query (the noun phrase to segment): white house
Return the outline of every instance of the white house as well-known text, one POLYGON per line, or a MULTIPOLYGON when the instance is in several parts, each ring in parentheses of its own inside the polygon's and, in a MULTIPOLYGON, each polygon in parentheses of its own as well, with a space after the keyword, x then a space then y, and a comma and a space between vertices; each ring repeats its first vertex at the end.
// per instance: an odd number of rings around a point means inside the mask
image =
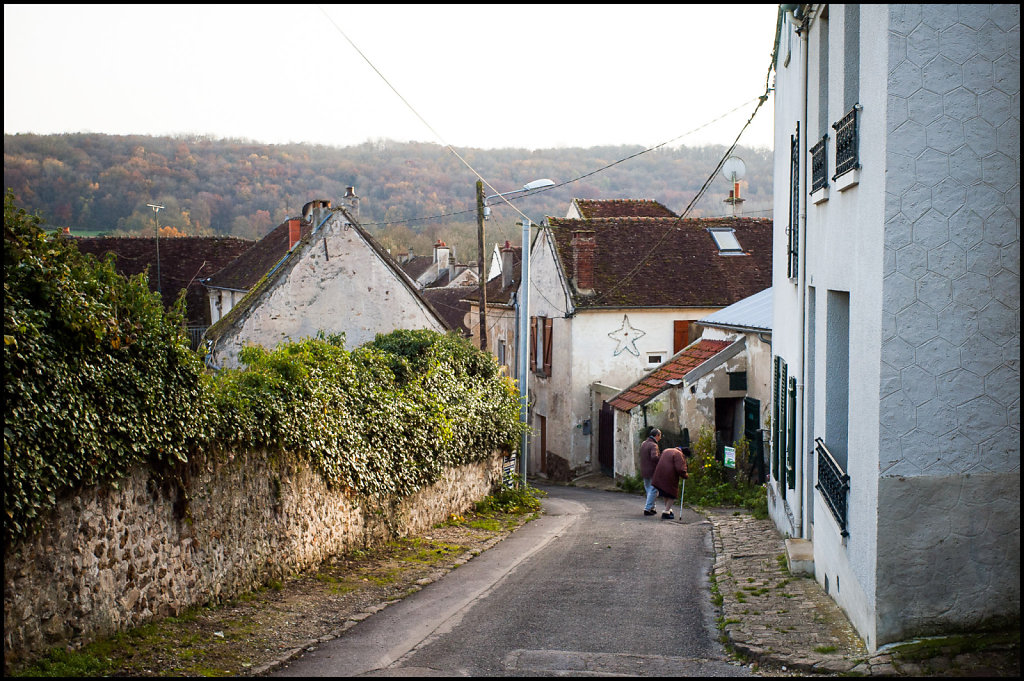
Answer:
POLYGON ((606 411, 614 408, 614 472, 616 476, 635 475, 639 469, 639 447, 651 427, 662 430, 661 448, 688 445, 704 427, 711 428, 720 444, 731 445, 744 437, 750 444, 750 457, 760 478, 764 473, 764 437, 771 406, 772 374, 771 333, 772 311, 772 290, 768 288, 699 320, 698 324, 703 330, 700 338, 607 402, 606 411))
POLYGON ((775 191, 772 451, 768 509, 782 533, 812 542, 815 577, 845 611, 872 651, 892 641, 1020 619, 1020 228, 1019 7, 1015 5, 781 5, 775 55, 775 191))
POLYGON ((400 328, 411 329, 424 328, 446 333, 450 328, 400 267, 344 208, 331 208, 329 201, 312 201, 304 207, 302 220, 310 225, 310 233, 293 247, 244 298, 208 330, 205 337, 209 345, 208 363, 217 368, 237 367, 239 350, 246 345, 255 344, 270 348, 285 340, 295 341, 314 336, 320 331, 329 334, 345 332, 347 347, 355 347, 374 339, 378 333, 387 333, 400 328))
POLYGON ((771 277, 771 220, 747 218, 681 219, 677 217, 623 217, 575 219, 549 217, 534 241, 530 257, 530 393, 533 433, 528 461, 532 471, 563 480, 598 468, 611 476, 615 466, 610 446, 599 447, 601 412, 605 402, 691 342, 690 323, 769 286, 771 277))

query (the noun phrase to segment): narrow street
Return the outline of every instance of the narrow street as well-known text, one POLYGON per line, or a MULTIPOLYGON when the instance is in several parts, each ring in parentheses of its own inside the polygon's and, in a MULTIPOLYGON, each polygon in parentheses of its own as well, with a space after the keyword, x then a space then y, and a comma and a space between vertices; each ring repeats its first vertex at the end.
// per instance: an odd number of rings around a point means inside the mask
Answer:
POLYGON ((492 549, 415 594, 365 620, 340 637, 317 648, 275 672, 274 676, 358 676, 562 675, 721 676, 749 675, 747 668, 728 663, 720 643, 706 578, 712 555, 709 522, 689 510, 672 522, 642 515, 641 497, 578 488, 546 487, 545 514, 492 549))

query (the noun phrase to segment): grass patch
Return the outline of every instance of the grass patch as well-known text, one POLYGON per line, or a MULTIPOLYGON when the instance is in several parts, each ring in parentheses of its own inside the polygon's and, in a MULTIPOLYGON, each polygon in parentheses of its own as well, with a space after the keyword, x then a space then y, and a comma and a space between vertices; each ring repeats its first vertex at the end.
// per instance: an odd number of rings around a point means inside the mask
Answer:
POLYGON ((630 475, 624 476, 617 481, 615 485, 623 491, 629 493, 636 493, 645 490, 643 480, 639 474, 630 475))
POLYGON ((49 677, 84 677, 101 676, 112 670, 109 660, 88 652, 80 651, 69 652, 62 649, 53 649, 44 657, 12 676, 49 677))
POLYGON ((984 651, 992 646, 1019 645, 1021 632, 1017 631, 1004 632, 954 635, 924 639, 892 647, 890 652, 904 661, 912 662, 926 660, 941 655, 954 655, 984 651))
POLYGON ((825 654, 834 653, 837 649, 837 647, 833 645, 827 645, 823 646, 819 646, 814 648, 813 650, 818 653, 825 654))

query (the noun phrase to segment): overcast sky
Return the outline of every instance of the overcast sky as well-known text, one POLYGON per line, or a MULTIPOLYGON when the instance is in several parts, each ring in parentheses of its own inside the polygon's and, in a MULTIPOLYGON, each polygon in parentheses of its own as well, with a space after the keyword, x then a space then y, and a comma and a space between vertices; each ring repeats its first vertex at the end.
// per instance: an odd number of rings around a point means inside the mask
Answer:
MULTIPOLYGON (((202 134, 272 143, 305 142, 342 146, 383 138, 483 148, 516 147, 538 148, 630 144, 653 146, 681 136, 721 117, 721 121, 679 139, 674 145, 731 144, 764 90, 775 33, 777 5, 253 5, 4 5, 4 133, 202 134), (430 126, 421 121, 389 86, 384 77, 430 126)), ((771 148, 773 111, 769 98, 740 144, 771 148)))

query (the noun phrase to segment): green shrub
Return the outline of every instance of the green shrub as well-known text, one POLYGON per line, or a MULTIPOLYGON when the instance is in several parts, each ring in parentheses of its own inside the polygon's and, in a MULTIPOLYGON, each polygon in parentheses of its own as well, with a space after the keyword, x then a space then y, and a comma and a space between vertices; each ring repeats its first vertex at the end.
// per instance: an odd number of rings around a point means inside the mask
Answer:
POLYGON ((541 504, 540 499, 546 496, 546 492, 521 484, 521 479, 517 477, 512 482, 511 486, 506 486, 476 503, 475 508, 476 512, 481 514, 502 513, 509 513, 516 514, 539 511, 541 504))
POLYGON ((628 493, 633 493, 645 490, 642 478, 639 474, 625 475, 617 481, 616 484, 619 488, 628 493))
POLYGON ((692 449, 692 456, 688 461, 688 478, 683 489, 685 502, 693 505, 706 506, 737 506, 750 510, 755 517, 768 518, 766 488, 749 482, 749 444, 744 438, 736 443, 737 459, 737 474, 732 474, 716 456, 717 447, 714 435, 710 428, 703 426, 692 449))

